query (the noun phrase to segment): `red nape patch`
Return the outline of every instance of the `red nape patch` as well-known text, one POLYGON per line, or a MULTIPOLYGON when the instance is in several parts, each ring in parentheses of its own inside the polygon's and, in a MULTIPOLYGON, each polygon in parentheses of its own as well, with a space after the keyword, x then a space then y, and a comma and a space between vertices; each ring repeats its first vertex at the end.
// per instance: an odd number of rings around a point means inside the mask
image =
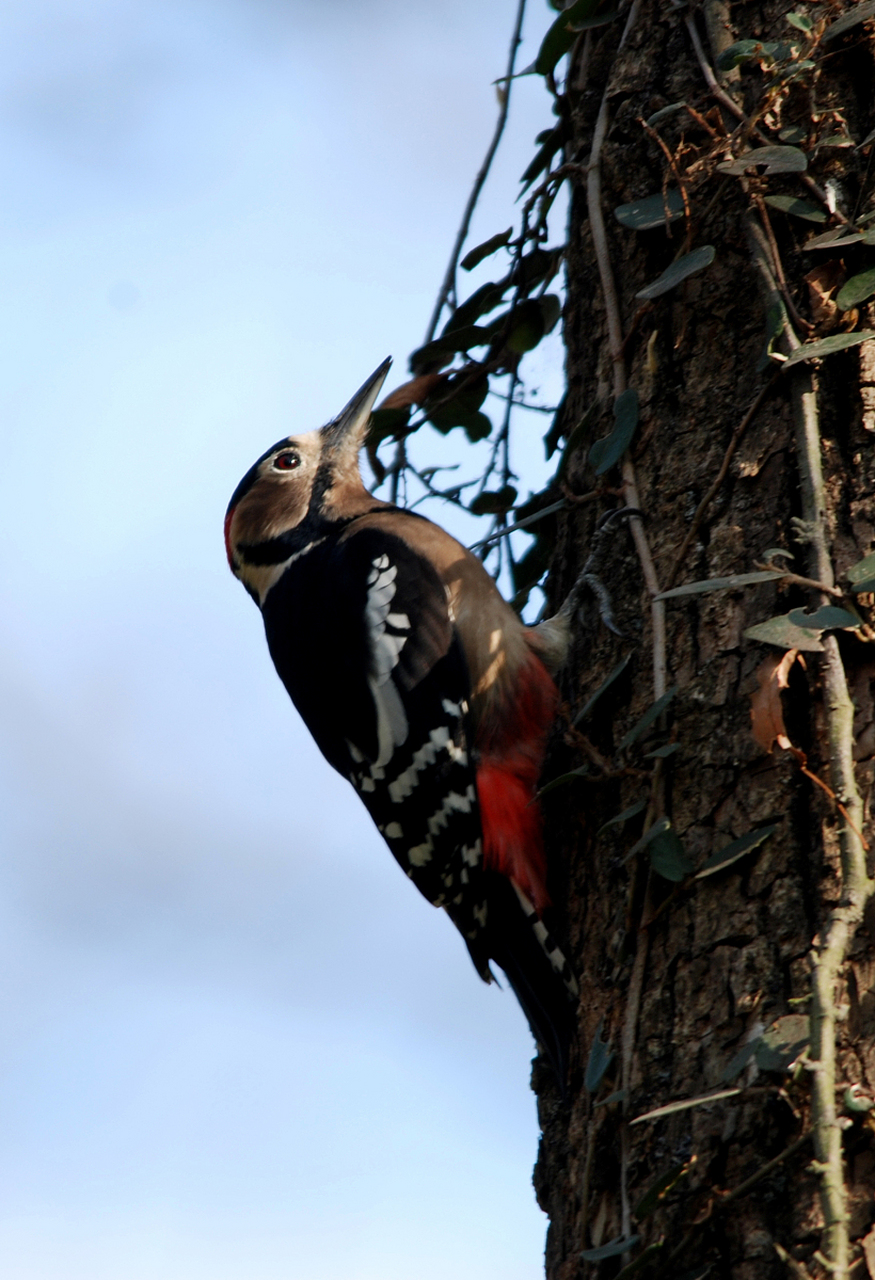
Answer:
POLYGON ((484 841, 484 865, 513 879, 540 912, 551 903, 546 886, 546 868, 540 808, 535 797, 543 761, 547 733, 555 716, 558 697, 556 687, 540 660, 532 655, 521 670, 516 684, 517 694, 514 705, 503 715, 499 726, 487 734, 481 748, 481 761, 477 771, 477 784, 484 841))
POLYGON ((227 559, 230 567, 233 573, 234 565, 232 551, 230 541, 230 527, 236 507, 231 507, 227 513, 224 522, 224 536, 227 559))

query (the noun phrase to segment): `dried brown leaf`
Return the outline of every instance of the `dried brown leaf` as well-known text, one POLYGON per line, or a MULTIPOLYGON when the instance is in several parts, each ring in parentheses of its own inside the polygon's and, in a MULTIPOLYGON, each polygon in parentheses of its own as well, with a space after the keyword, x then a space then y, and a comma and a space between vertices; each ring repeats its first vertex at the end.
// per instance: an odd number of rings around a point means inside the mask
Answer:
POLYGON ((446 380, 448 375, 443 373, 427 373, 419 376, 401 385, 388 395, 377 408, 382 409, 399 409, 406 408, 414 404, 418 406, 422 404, 436 387, 446 380))
POLYGON ((765 751, 770 753, 775 742, 784 750, 790 750, 791 744, 786 732, 781 701, 781 690, 789 687, 789 672, 793 664, 800 657, 798 649, 790 649, 779 659, 771 655, 766 658, 757 670, 759 688, 751 697, 751 722, 753 739, 765 751))
POLYGON ((845 280, 845 269, 840 259, 833 259, 816 267, 804 277, 809 289, 809 300, 813 319, 816 324, 830 326, 837 320, 839 310, 833 296, 841 287, 845 280))

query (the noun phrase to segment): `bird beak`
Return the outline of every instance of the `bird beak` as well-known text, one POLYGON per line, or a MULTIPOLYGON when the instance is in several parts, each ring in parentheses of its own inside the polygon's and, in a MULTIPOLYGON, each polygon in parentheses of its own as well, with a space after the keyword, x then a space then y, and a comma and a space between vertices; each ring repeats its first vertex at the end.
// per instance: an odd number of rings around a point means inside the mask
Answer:
POLYGON ((373 406, 387 375, 392 362, 391 358, 386 358, 353 396, 338 416, 321 429, 326 445, 330 448, 345 452, 354 450, 356 456, 363 443, 365 432, 373 406))

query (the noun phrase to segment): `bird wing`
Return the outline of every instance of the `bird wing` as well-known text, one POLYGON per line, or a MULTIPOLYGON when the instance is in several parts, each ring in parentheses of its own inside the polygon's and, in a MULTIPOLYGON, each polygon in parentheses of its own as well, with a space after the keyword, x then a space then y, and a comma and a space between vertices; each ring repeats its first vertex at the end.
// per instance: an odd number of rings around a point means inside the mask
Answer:
POLYGON ((469 678, 464 655, 449 614, 445 589, 432 565, 397 535, 372 524, 357 530, 354 524, 341 539, 318 547, 291 565, 266 598, 263 610, 269 646, 280 677, 325 757, 352 782, 401 867, 432 904, 454 907, 453 919, 468 939, 479 931, 485 918, 485 896, 477 890, 482 873, 482 840, 475 771, 467 737, 469 678))

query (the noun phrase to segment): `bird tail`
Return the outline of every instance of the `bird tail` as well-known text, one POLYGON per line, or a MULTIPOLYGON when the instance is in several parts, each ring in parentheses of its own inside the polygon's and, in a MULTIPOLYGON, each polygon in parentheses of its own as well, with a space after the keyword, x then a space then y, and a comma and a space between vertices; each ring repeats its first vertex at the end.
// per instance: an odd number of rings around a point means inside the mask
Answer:
POLYGON ((563 1097, 567 1096, 567 1086, 570 1046, 575 1029, 578 985, 568 962, 530 901, 518 887, 500 874, 488 873, 486 944, 489 956, 504 972, 526 1016, 535 1039, 542 1045, 552 1066, 563 1097))

